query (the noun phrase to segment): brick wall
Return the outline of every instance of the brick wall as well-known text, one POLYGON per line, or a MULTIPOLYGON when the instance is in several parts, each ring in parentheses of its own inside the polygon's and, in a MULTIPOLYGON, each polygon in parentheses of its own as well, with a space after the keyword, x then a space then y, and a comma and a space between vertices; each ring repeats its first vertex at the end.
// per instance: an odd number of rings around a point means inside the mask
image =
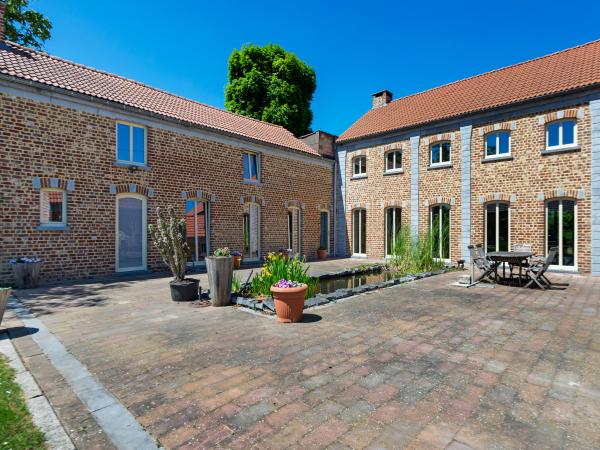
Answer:
MULTIPOLYGON (((111 118, 17 97, 0 94, 0 189, 0 221, 2 225, 0 256, 0 280, 6 282, 12 278, 7 260, 14 256, 35 255, 45 259, 41 276, 46 280, 80 278, 110 274, 115 271, 115 223, 116 195, 109 192, 111 185, 122 186, 137 185, 140 191, 146 193, 152 188, 155 195, 147 199, 148 223, 155 221, 155 207, 173 205, 182 218, 185 213, 182 191, 199 191, 216 200, 211 206, 210 244, 212 249, 223 246, 241 250, 243 243, 243 209, 241 197, 262 199, 261 252, 287 247, 287 202, 294 200, 302 202, 302 252, 310 258, 315 257, 319 241, 319 211, 332 203, 332 171, 330 167, 286 158, 283 149, 280 154, 261 153, 261 184, 255 185, 243 183, 242 149, 236 147, 152 127, 147 129, 147 156, 149 169, 132 171, 128 168, 115 166, 115 121, 111 118), (74 189, 67 194, 67 230, 39 230, 40 191, 32 186, 34 177, 74 181, 74 189)), ((148 240, 148 266, 150 270, 164 269, 160 257, 148 240)))
MULTIPOLYGON (((573 105, 568 108, 512 117, 502 122, 474 123, 471 138, 471 243, 484 242, 484 204, 496 199, 505 200, 511 205, 510 243, 531 243, 536 254, 545 254, 545 202, 552 198, 572 198, 577 202, 577 239, 578 269, 587 273, 591 267, 591 125, 588 105, 573 105), (545 123, 562 117, 577 118, 577 141, 581 148, 579 151, 541 155, 545 145, 545 123), (485 133, 500 129, 511 130, 511 159, 483 163, 485 133)), ((388 177, 383 176, 384 159, 381 145, 348 152, 346 167, 346 205, 348 252, 351 252, 351 209, 358 205, 367 205, 367 253, 369 257, 384 257, 384 214, 379 204, 397 200, 405 201, 407 206, 403 210, 403 223, 408 224, 410 201, 410 144, 408 140, 395 143, 402 146, 404 173, 388 177), (367 179, 351 180, 353 157, 362 153, 367 154, 367 179)), ((421 135, 419 145, 419 229, 423 232, 429 225, 429 206, 441 202, 450 204, 451 224, 451 261, 461 259, 461 131, 457 128, 445 130, 443 134, 421 135), (451 167, 429 170, 429 148, 433 142, 440 139, 452 141, 451 167)))

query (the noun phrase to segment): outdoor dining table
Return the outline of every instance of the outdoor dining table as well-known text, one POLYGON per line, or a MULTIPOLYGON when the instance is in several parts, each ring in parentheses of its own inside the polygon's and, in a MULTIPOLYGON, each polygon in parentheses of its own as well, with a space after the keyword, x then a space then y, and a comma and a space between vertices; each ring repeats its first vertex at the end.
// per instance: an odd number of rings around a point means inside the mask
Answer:
POLYGON ((506 270, 506 264, 519 266, 519 284, 521 287, 522 281, 522 268, 524 264, 533 254, 532 252, 523 252, 500 251, 496 252, 490 252, 486 255, 493 261, 495 265, 495 269, 496 279, 498 279, 498 266, 503 263, 505 263, 503 267, 503 274, 502 278, 505 279, 506 277, 505 268, 506 270))

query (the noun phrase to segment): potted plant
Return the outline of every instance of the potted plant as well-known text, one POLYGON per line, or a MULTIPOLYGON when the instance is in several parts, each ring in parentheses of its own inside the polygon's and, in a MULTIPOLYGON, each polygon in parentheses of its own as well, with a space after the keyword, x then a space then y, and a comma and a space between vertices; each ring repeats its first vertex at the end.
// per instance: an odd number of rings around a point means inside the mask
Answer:
POLYGON ((233 274, 233 258, 228 248, 217 248, 212 255, 207 257, 207 269, 209 282, 211 302, 213 306, 228 306, 231 302, 231 290, 233 274))
POLYGON ((242 253, 238 251, 234 251, 230 253, 233 258, 233 266, 235 270, 240 269, 241 264, 242 260, 242 253))
POLYGON ((16 285, 18 289, 24 289, 33 288, 38 285, 39 276, 42 260, 36 257, 20 257, 10 260, 9 262, 12 266, 16 285))
POLYGON ((304 283, 300 283, 283 279, 281 279, 270 288, 273 297, 276 312, 279 322, 284 323, 295 323, 301 320, 304 307, 305 296, 308 286, 304 283))
POLYGON ((199 293, 199 280, 190 278, 185 278, 187 261, 189 256, 189 246, 186 240, 186 224, 185 219, 178 219, 175 215, 173 208, 169 206, 168 211, 168 218, 165 218, 161 209, 157 208, 157 218, 156 225, 152 224, 148 227, 155 246, 160 253, 163 259, 173 274, 174 278, 170 283, 170 287, 171 297, 173 301, 186 301, 197 300, 199 293))
POLYGON ((327 255, 327 247, 322 245, 318 247, 317 252, 317 256, 319 260, 323 260, 326 259, 327 255))
POLYGON ((4 313, 5 312, 11 290, 10 288, 0 288, 0 325, 1 325, 4 313))

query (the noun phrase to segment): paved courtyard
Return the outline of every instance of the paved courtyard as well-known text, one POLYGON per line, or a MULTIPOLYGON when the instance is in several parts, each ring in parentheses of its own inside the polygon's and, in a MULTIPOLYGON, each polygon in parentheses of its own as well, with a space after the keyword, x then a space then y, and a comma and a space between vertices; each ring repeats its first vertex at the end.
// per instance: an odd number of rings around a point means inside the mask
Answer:
MULTIPOLYGON (((304 323, 282 326, 273 319, 244 312, 235 307, 216 308, 170 302, 166 279, 72 285, 19 293, 19 297, 62 342, 135 417, 144 428, 166 448, 385 448, 496 449, 555 448, 592 449, 600 446, 600 278, 552 275, 553 280, 571 283, 565 290, 542 291, 504 287, 476 287, 467 289, 451 285, 459 274, 451 273, 363 295, 309 312, 304 323)), ((106 448, 106 440, 91 438, 78 442, 81 448, 106 448)), ((44 378, 39 365, 28 363, 36 377, 44 378)), ((68 411, 58 410, 60 419, 69 422, 68 411)), ((29 351, 15 338, 18 351, 29 351)))

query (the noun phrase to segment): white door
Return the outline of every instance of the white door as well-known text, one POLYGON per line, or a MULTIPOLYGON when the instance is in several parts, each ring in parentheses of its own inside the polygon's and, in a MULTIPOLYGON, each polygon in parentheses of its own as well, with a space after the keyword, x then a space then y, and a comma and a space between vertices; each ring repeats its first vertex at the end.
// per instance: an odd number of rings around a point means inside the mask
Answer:
POLYGON ((140 270, 146 270, 146 200, 144 197, 130 194, 117 197, 116 228, 117 239, 116 248, 116 270, 120 272, 140 270))

